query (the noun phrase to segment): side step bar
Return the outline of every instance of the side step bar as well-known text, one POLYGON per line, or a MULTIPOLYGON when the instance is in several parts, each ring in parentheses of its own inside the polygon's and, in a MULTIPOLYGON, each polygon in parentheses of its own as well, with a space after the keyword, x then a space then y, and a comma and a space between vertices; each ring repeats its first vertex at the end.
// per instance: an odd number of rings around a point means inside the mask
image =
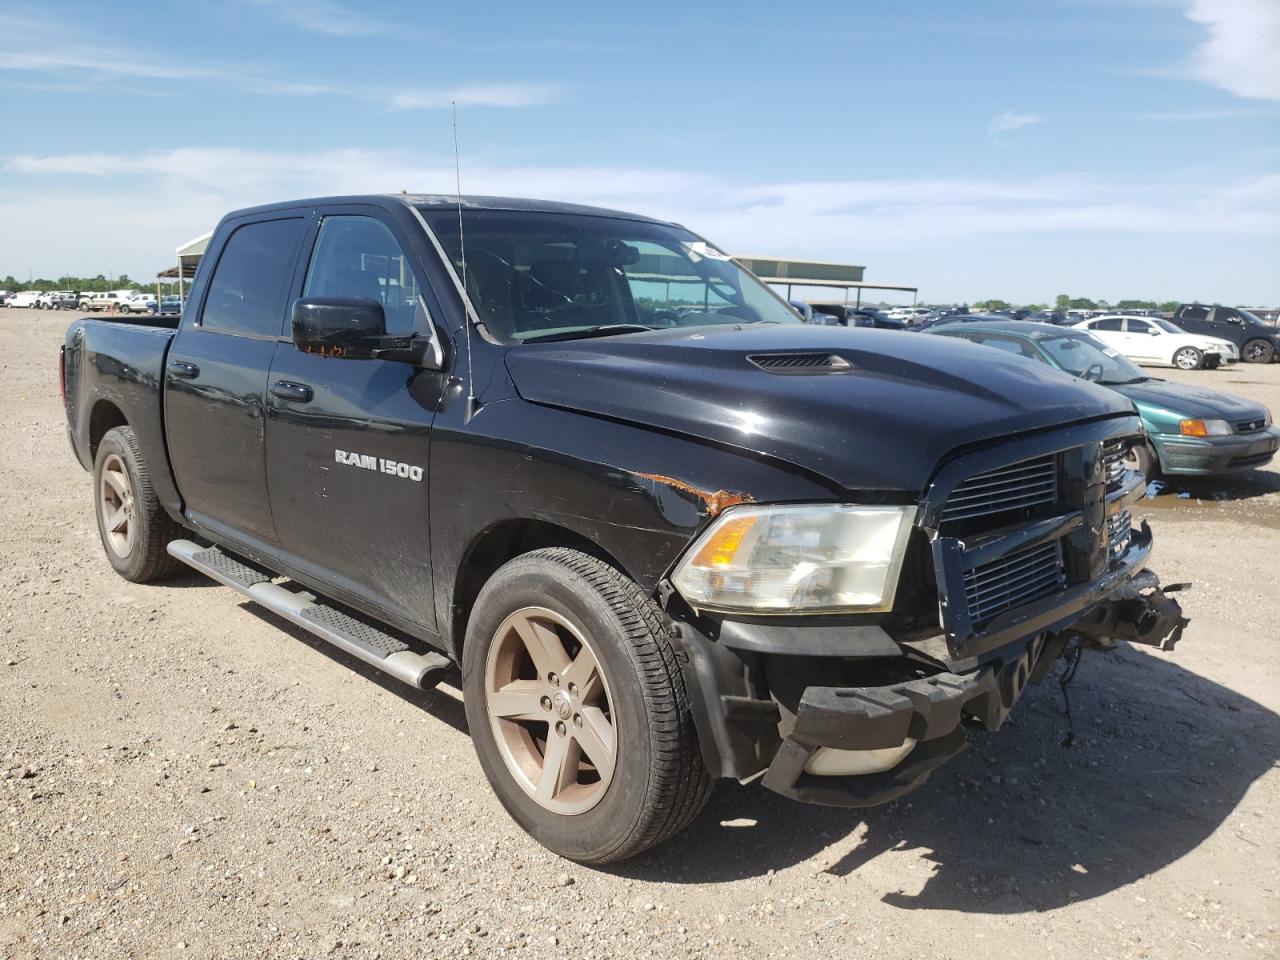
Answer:
POLYGON ((350 654, 397 679, 420 689, 428 689, 440 682, 453 663, 439 653, 418 654, 397 637, 317 601, 312 594, 287 590, 273 583, 268 575, 244 564, 214 547, 204 547, 187 540, 174 540, 167 545, 167 552, 173 557, 350 654))

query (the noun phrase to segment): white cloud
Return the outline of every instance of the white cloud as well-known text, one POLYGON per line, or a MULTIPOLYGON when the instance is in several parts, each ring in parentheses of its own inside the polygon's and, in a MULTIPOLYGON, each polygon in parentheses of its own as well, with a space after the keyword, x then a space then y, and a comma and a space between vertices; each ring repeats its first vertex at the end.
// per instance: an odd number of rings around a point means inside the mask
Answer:
POLYGON ((388 23, 365 13, 351 10, 332 0, 249 0, 255 5, 268 10, 284 20, 308 32, 341 37, 368 36, 388 33, 393 28, 388 23))
POLYGON ((54 52, 0 50, 0 69, 43 73, 86 72, 98 76, 118 76, 162 80, 185 80, 213 78, 224 74, 221 70, 205 67, 156 61, 148 57, 123 56, 111 57, 103 55, 102 51, 82 50, 71 47, 54 52))
POLYGON ((1022 128, 1044 122, 1044 118, 1038 114, 1017 112, 1012 110, 1006 110, 991 119, 988 130, 988 136, 995 140, 1000 138, 1004 134, 1022 128))
POLYGON ((1208 29, 1209 35, 1192 56, 1192 70, 1197 77, 1241 97, 1280 101, 1280 3, 1275 0, 1193 0, 1185 16, 1208 29))
POLYGON ((559 97, 559 87, 548 84, 469 84, 452 89, 434 90, 403 90, 390 93, 386 98, 389 105, 396 110, 436 109, 448 108, 454 101, 460 106, 522 107, 545 104, 553 101, 559 97))
MULTIPOLYGON (((1094 257, 1089 274, 1071 282, 1105 296, 1154 295, 1162 282, 1188 284, 1210 276, 1217 258, 1222 286, 1174 287, 1168 295, 1267 300, 1280 298, 1274 271, 1248 265, 1280 257, 1280 174, 1209 183, 1172 179, 1122 182, 1070 175, 1009 179, 939 178, 729 183, 722 176, 670 169, 508 166, 464 158, 463 181, 467 192, 557 199, 631 210, 685 223, 734 252, 870 264, 870 278, 922 283, 936 296, 1049 296, 1030 271, 1070 281, 1072 264, 1094 257), (1109 270, 1119 274, 1114 291, 1101 288, 1091 278, 1109 270), (1015 251, 1029 266, 1013 269, 996 249, 1015 251)), ((167 265, 175 244, 209 229, 223 213, 238 207, 301 196, 408 190, 449 194, 455 184, 452 157, 358 148, 310 152, 193 147, 135 154, 100 152, 16 156, 0 162, 0 222, 25 224, 22 230, 0 231, 0 273, 126 271, 138 276, 167 265)))

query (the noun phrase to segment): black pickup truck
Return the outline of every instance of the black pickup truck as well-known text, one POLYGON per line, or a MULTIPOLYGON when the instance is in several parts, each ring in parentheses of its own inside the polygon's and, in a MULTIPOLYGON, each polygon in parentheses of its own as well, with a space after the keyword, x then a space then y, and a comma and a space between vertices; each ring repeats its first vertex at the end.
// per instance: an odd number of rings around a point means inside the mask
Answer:
POLYGON ((954 340, 808 325, 772 291, 707 241, 678 225, 601 209, 520 200, 399 195, 306 200, 232 213, 217 226, 180 322, 80 319, 68 329, 61 362, 71 447, 93 478, 94 507, 108 561, 127 579, 148 582, 189 565, 402 681, 429 688, 459 666, 470 730, 484 771, 510 815, 549 849, 587 864, 622 860, 670 837, 696 817, 715 778, 756 779, 787 797, 835 805, 870 806, 904 794, 965 746, 965 723, 998 729, 1028 681, 1042 678, 1056 659, 1123 639, 1169 646, 1185 621, 1146 567, 1153 537, 1129 518, 1144 481, 1122 463, 1143 429, 1130 400, 1062 373, 954 340))

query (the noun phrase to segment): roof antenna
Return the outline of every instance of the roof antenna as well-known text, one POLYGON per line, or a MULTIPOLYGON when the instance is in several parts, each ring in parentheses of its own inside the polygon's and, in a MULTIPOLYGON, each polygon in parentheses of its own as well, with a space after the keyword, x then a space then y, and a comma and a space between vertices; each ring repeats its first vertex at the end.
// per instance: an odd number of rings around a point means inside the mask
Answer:
POLYGON ((464 322, 467 359, 467 397, 463 423, 469 423, 479 408, 474 393, 474 381, 472 361, 471 323, 469 293, 467 285, 467 265, 465 249, 465 236, 463 228, 463 214, 462 191, 460 175, 460 155, 458 143, 456 101, 451 100, 452 126, 455 155, 455 181, 460 243, 464 322))

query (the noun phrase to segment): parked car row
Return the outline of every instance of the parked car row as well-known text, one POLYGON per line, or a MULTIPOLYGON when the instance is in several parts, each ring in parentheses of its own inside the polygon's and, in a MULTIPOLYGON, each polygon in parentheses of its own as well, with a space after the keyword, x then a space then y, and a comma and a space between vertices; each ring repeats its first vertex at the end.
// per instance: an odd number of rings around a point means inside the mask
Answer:
POLYGON ((139 315, 143 314, 180 315, 182 299, 176 295, 165 295, 158 301, 153 294, 143 291, 120 290, 101 292, 54 291, 27 291, 7 294, 0 299, 0 304, 8 307, 55 310, 76 310, 88 312, 114 312, 139 315))
POLYGON ((1133 401, 1143 422, 1149 443, 1131 448, 1127 464, 1150 478, 1157 473, 1200 475, 1232 472, 1263 466, 1274 457, 1280 444, 1280 431, 1273 426, 1271 412, 1261 404, 1223 392, 1164 381, 1145 372, 1088 329, 1088 322, 1072 328, 1008 321, 990 320, 968 324, 946 325, 931 331, 941 336, 957 337, 1055 367, 1082 379, 1110 387, 1133 401))

